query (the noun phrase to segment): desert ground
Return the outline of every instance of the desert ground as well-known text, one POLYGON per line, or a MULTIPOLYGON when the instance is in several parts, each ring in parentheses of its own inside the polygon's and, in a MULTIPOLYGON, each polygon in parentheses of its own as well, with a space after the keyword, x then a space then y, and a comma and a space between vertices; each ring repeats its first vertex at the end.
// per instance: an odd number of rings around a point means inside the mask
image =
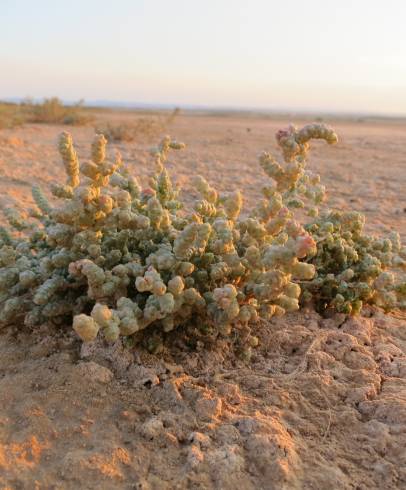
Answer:
MULTIPOLYGON (((224 344, 212 349, 188 350, 175 342, 155 357, 138 348, 128 349, 118 342, 111 347, 97 343, 83 347, 68 325, 58 331, 45 325, 32 333, 19 324, 0 330, 0 490, 115 489, 165 490, 176 489, 315 489, 406 489, 406 316, 399 312, 388 314, 369 306, 358 319, 338 314, 326 319, 309 309, 258 325, 261 342, 248 365, 235 359, 224 344)), ((335 147, 316 143, 308 165, 320 174, 328 190, 328 206, 343 209, 355 209, 366 214, 368 232, 380 234, 396 229, 406 241, 406 122, 398 120, 347 120, 325 120, 335 128, 341 139, 335 147)), ((186 197, 195 195, 189 179, 199 173, 220 190, 242 189, 249 208, 255 201, 266 178, 257 163, 257 154, 264 149, 278 155, 274 134, 291 120, 261 115, 182 113, 165 130, 188 146, 169 160, 168 168, 186 197)), ((58 134, 65 129, 72 133, 80 159, 88 158, 94 128, 30 124, 18 128, 0 130, 0 206, 13 204, 24 210, 32 204, 30 188, 36 182, 46 191, 49 183, 65 179, 56 144, 58 134)), ((149 151, 157 136, 108 145, 111 156, 117 148, 129 166, 145 185, 153 165, 149 151)), ((133 113, 106 112, 96 115, 102 120, 131 120, 133 113)), ((304 121, 295 118, 292 122, 299 125, 304 121)))

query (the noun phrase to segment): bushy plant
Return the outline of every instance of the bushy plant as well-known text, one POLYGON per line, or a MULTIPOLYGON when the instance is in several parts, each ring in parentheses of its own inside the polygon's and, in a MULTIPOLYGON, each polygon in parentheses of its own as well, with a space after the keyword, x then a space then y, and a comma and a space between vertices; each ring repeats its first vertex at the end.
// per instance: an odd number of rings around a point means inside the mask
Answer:
MULTIPOLYGON (((60 324, 73 320, 73 327, 83 341, 92 341, 100 332, 109 341, 114 341, 121 335, 144 339, 152 350, 156 350, 161 336, 179 326, 192 325, 208 336, 232 336, 245 354, 258 343, 252 328, 258 318, 267 319, 299 308, 300 284, 306 282, 307 292, 318 267, 320 272, 319 251, 310 233, 294 217, 294 210, 308 206, 310 215, 315 216, 324 195, 319 176, 313 175, 306 169, 305 160, 311 138, 319 138, 333 144, 338 140, 332 129, 316 123, 297 131, 293 128, 278 133, 277 139, 285 158, 285 164, 279 164, 268 152, 260 155, 260 164, 271 180, 262 190, 262 197, 253 209, 242 212, 243 196, 239 191, 221 194, 201 176, 195 177, 194 184, 201 197, 189 208, 184 204, 165 167, 169 152, 182 149, 184 145, 165 137, 153 154, 154 170, 149 187, 143 189, 123 164, 119 154, 113 162, 106 159, 106 140, 103 135, 97 135, 91 147, 91 160, 80 164, 69 133, 62 133, 58 146, 68 176, 65 185, 54 185, 51 190, 58 203, 51 205, 38 187, 33 187, 33 197, 38 207, 23 218, 15 209, 4 209, 5 216, 16 233, 0 228, 0 322, 4 325, 22 318, 31 327, 47 321, 60 324)), ((320 296, 320 289, 311 292, 320 296)))
MULTIPOLYGON (((364 232, 365 216, 355 211, 343 212, 323 208, 319 216, 319 209, 308 205, 304 197, 320 204, 325 198, 324 186, 320 185, 320 178, 305 170, 296 185, 289 188, 282 196, 287 206, 307 209, 308 215, 314 218, 305 227, 316 243, 316 254, 309 254, 304 261, 315 266, 316 273, 312 279, 299 281, 302 290, 301 303, 313 302, 320 313, 328 309, 334 309, 339 312, 355 314, 360 312, 363 304, 374 304, 388 311, 395 308, 406 309, 406 283, 403 271, 406 271, 406 247, 402 247, 398 232, 392 232, 387 238, 375 237, 364 232), (313 182, 318 182, 315 188, 308 185, 313 182)), ((309 130, 315 137, 317 131, 333 144, 336 136, 332 134, 327 138, 325 125, 309 125, 300 130, 291 125, 287 129, 277 132, 277 140, 282 150, 286 164, 297 162, 305 168, 309 147, 307 143, 309 130)))
POLYGON ((12 128, 27 123, 65 124, 75 126, 85 125, 92 121, 93 117, 83 111, 83 100, 71 106, 66 106, 56 97, 52 97, 40 103, 35 103, 30 99, 26 99, 19 104, 12 103, 0 102, 0 129, 5 128, 12 128))
POLYGON ((83 113, 83 102, 81 101, 74 105, 70 106, 66 106, 56 97, 49 98, 45 98, 42 103, 34 103, 28 100, 23 105, 27 121, 35 123, 61 124, 74 125, 84 125, 91 121, 91 117, 83 113))
POLYGON ((98 125, 95 129, 98 134, 103 134, 108 141, 117 142, 130 142, 138 140, 143 140, 151 138, 155 138, 166 131, 166 128, 172 124, 180 113, 180 108, 174 108, 169 114, 164 117, 163 116, 150 114, 151 115, 140 117, 134 117, 131 121, 109 122, 111 121, 98 125))
POLYGON ((401 273, 395 271, 406 270, 406 248, 401 246, 399 234, 393 231, 387 238, 378 238, 364 233, 364 216, 357 212, 343 212, 326 210, 306 228, 317 243, 317 254, 308 261, 316 267, 317 273, 313 280, 301 282, 304 302, 308 299, 314 300, 320 312, 332 307, 339 312, 357 314, 364 304, 374 304, 388 311, 395 308, 406 309, 406 283, 401 273))
POLYGON ((314 241, 284 205, 280 191, 295 186, 302 172, 302 165, 291 163, 285 171, 267 155, 261 155, 261 165, 276 181, 263 189, 264 198, 247 217, 240 217, 243 195, 238 191, 223 195, 210 186, 203 177, 196 177, 194 183, 201 197, 189 211, 183 204, 164 166, 169 152, 183 148, 183 144, 165 138, 153 155, 156 169, 150 187, 142 190, 134 177, 130 176, 118 156, 114 163, 106 160, 106 139, 100 134, 92 144, 91 160, 80 165, 70 136, 64 132, 60 138, 59 148, 68 177, 66 184, 53 186, 52 193, 59 198, 59 206, 50 205, 39 188, 35 187, 32 194, 39 208, 32 214, 38 223, 24 219, 14 210, 4 210, 9 223, 20 232, 20 236, 12 236, 2 229, 3 246, 0 252, 2 308, 0 318, 3 323, 12 322, 24 314, 26 324, 33 326, 50 319, 59 323, 72 316, 75 330, 84 341, 93 340, 100 329, 107 340, 116 340, 120 334, 131 335, 153 325, 156 330, 166 332, 191 321, 209 331, 227 334, 234 328, 246 342, 256 344, 247 324, 259 317, 267 318, 297 309, 300 289, 294 280, 312 278, 315 266, 298 261, 314 249, 314 241))
POLYGON ((116 123, 108 122, 104 124, 97 126, 96 131, 99 134, 103 134, 108 141, 117 142, 131 142, 137 140, 142 140, 149 137, 155 137, 164 131, 164 124, 160 119, 150 116, 148 117, 141 117, 125 123, 124 121, 116 123))
POLYGON ((170 125, 174 122, 181 112, 181 110, 179 107, 175 107, 167 116, 165 121, 166 125, 170 125))
POLYGON ((24 122, 24 117, 18 104, 6 102, 0 102, 0 129, 8 129, 16 127, 22 125, 24 122))

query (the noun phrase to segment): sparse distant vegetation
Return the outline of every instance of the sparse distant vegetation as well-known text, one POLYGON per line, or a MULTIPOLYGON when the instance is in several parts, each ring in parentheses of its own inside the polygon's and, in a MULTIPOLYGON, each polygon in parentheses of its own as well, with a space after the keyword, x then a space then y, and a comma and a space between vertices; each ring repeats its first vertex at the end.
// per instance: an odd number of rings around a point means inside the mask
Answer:
POLYGON ((66 106, 56 97, 44 99, 42 103, 34 103, 31 99, 27 99, 19 104, 2 102, 0 105, 0 128, 10 128, 27 123, 40 123, 55 124, 78 125, 85 125, 92 121, 92 117, 84 112, 83 105, 83 101, 79 101, 78 103, 71 106, 66 106))
POLYGON ((96 128, 96 133, 103 134, 108 141, 117 142, 132 142, 132 141, 155 137, 164 131, 165 127, 162 121, 152 116, 147 117, 137 118, 129 122, 124 122, 114 123, 108 122, 97 127, 96 128))
POLYGON ((26 121, 34 123, 63 124, 72 125, 84 125, 90 122, 93 118, 83 112, 83 100, 71 106, 65 106, 57 97, 47 98, 41 103, 34 103, 28 99, 20 104, 26 116, 26 121))
POLYGON ((177 107, 173 109, 169 115, 166 120, 166 124, 168 125, 172 124, 177 117, 180 113, 180 111, 181 111, 179 107, 177 107))
MULTIPOLYGON (((82 101, 72 105, 64 105, 58 97, 46 98, 41 102, 34 102, 30 97, 20 103, 0 102, 0 129, 13 128, 28 123, 59 124, 77 126, 87 125, 93 121, 94 117, 90 110, 86 111, 82 101)), ((174 121, 180 112, 180 108, 176 108, 166 116, 154 115, 136 116, 129 121, 99 123, 96 127, 96 132, 105 136, 108 141, 121 142, 130 142, 139 139, 149 139, 156 138, 166 130, 174 121)))
POLYGON ((108 141, 117 142, 130 142, 138 140, 155 138, 164 132, 173 123, 180 112, 180 108, 175 108, 167 117, 150 115, 141 117, 135 117, 130 121, 123 121, 116 123, 108 122, 96 127, 96 133, 103 134, 108 141))
POLYGON ((4 102, 0 102, 0 129, 11 128, 18 126, 23 124, 25 120, 23 114, 19 105, 11 103, 4 102))

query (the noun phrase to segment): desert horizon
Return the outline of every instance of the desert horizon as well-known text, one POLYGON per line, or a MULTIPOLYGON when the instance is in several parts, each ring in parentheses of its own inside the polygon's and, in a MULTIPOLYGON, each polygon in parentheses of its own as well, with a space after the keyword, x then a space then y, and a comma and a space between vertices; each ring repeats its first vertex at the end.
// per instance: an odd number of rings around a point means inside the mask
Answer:
POLYGON ((35 103, 42 103, 45 99, 56 98, 64 105, 72 106, 80 102, 84 109, 106 111, 142 112, 151 113, 155 111, 168 111, 178 108, 186 113, 200 115, 228 115, 232 116, 241 115, 247 117, 270 117, 284 119, 318 121, 322 117, 329 121, 342 120, 366 120, 370 121, 379 120, 397 121, 402 122, 406 121, 406 113, 401 112, 397 113, 354 110, 355 111, 337 111, 326 109, 321 110, 292 108, 286 107, 278 108, 254 106, 222 105, 209 105, 195 103, 185 104, 174 102, 170 103, 126 101, 110 99, 92 100, 79 97, 78 99, 66 99, 53 95, 54 96, 33 97, 27 96, 21 97, 0 97, 0 103, 11 104, 19 104, 29 99, 35 103))

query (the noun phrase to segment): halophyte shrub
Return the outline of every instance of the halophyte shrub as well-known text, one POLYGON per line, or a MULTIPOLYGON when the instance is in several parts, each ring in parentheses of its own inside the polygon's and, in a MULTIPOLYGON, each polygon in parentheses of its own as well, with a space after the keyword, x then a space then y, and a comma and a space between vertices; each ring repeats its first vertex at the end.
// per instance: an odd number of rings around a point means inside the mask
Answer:
MULTIPOLYGON (((190 208, 184 204, 165 167, 169 152, 182 150, 183 144, 165 137, 153 153, 154 170, 149 187, 143 189, 124 165, 119 154, 113 162, 106 159, 106 141, 103 135, 97 135, 91 147, 91 159, 80 164, 69 133, 60 136, 59 149, 67 175, 66 184, 52 186, 51 191, 57 199, 57 205, 50 204, 38 186, 32 189, 37 208, 26 219, 13 209, 4 209, 5 216, 15 232, 0 228, 0 322, 4 325, 23 319, 26 325, 33 327, 44 322, 63 324, 73 319, 73 328, 84 342, 93 341, 99 334, 112 343, 121 336, 131 336, 136 341, 143 340, 151 351, 158 351, 163 335, 180 326, 191 326, 210 338, 225 336, 232 339, 246 357, 258 341, 255 335, 255 322, 298 309, 302 291, 317 301, 321 300, 339 305, 334 287, 328 291, 324 286, 328 268, 322 265, 323 225, 318 225, 324 214, 316 218, 325 193, 319 177, 306 170, 306 157, 311 139, 320 138, 331 144, 338 141, 334 131, 322 124, 311 124, 298 131, 292 127, 276 134, 286 163, 280 164, 268 153, 260 154, 259 163, 270 179, 255 207, 242 213, 243 197, 240 191, 220 193, 201 176, 196 176, 193 183, 200 196, 190 208), (305 227, 294 218, 295 209, 305 208, 315 221, 305 227)), ((334 273, 339 275, 347 266, 345 260, 334 273)), ((379 273, 374 280, 375 286, 385 281, 379 273)))
POLYGON ((134 121, 113 123, 108 122, 95 128, 98 134, 103 134, 108 142, 132 142, 138 140, 144 140, 149 137, 155 137, 164 131, 164 125, 158 118, 150 117, 146 117, 142 118, 134 118, 134 121))
MULTIPOLYGON (((307 254, 305 262, 314 265, 316 272, 312 279, 298 281, 302 289, 301 303, 313 302, 319 312, 331 309, 344 313, 358 314, 364 304, 376 305, 387 311, 397 308, 406 310, 406 284, 404 271, 406 271, 406 247, 402 247, 398 232, 393 232, 384 238, 366 234, 364 230, 365 216, 355 211, 344 212, 325 208, 319 209, 306 205, 308 198, 319 203, 324 201, 324 187, 320 185, 320 177, 305 171, 295 185, 287 190, 282 197, 287 206, 307 209, 308 215, 313 218, 304 226, 316 243, 316 253, 307 254), (315 190, 309 184, 318 181, 318 186, 315 190), (293 192, 294 198, 290 197, 293 192)), ((312 130, 314 138, 317 126, 320 136, 324 137, 330 142, 334 142, 335 135, 327 136, 327 129, 320 125, 309 125, 300 130, 291 125, 287 129, 277 132, 277 140, 282 149, 285 161, 289 167, 291 161, 298 162, 305 167, 308 150, 308 133, 312 130)))
POLYGON ((376 305, 387 311, 397 308, 406 310, 406 284, 404 275, 401 271, 406 269, 406 249, 401 245, 398 232, 393 232, 384 238, 371 236, 364 232, 365 217, 356 211, 345 212, 326 210, 321 213, 320 217, 305 227, 317 243, 317 253, 307 261, 315 266, 317 273, 312 280, 301 282, 303 301, 309 300, 315 302, 316 309, 321 312, 332 308, 339 312, 357 314, 364 304, 376 305))
POLYGON ((175 108, 164 117, 161 115, 151 115, 140 117, 135 115, 131 120, 116 122, 117 123, 107 122, 101 124, 95 128, 96 132, 104 135, 108 142, 123 142, 144 141, 150 138, 156 138, 161 134, 166 132, 166 128, 174 122, 180 112, 180 108, 175 108))

